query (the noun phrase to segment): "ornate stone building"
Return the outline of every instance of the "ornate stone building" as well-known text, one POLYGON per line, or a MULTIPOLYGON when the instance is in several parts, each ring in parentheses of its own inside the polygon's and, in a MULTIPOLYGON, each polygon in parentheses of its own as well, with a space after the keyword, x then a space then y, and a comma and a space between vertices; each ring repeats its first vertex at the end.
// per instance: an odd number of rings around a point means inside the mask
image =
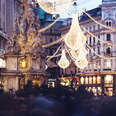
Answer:
POLYGON ((37 33, 39 29, 39 21, 35 15, 33 11, 33 7, 30 3, 25 0, 24 0, 25 4, 24 3, 22 4, 20 0, 9 0, 8 2, 1 0, 2 5, 4 6, 4 10, 6 13, 1 13, 2 16, 3 14, 3 19, 0 17, 3 22, 4 19, 4 24, 5 26, 2 25, 2 31, 6 31, 6 33, 9 38, 7 38, 8 41, 6 45, 8 46, 3 48, 7 49, 6 50, 6 53, 0 57, 6 62, 6 67, 2 67, 0 73, 0 87, 3 87, 5 91, 7 91, 11 89, 15 91, 19 89, 24 87, 25 84, 27 84, 28 80, 31 80, 34 85, 38 84, 40 86, 43 82, 43 81, 47 79, 47 75, 45 73, 45 59, 43 55, 42 56, 42 51, 40 38, 40 34, 38 33, 37 33), (21 8, 24 4, 25 11, 19 11, 18 8, 21 8), (16 15, 18 16, 17 20, 14 20, 16 15), (7 12, 9 17, 7 18, 6 18, 7 12), (19 14, 21 13, 24 12, 24 14, 23 15, 19 14), (20 24, 18 21, 21 19, 21 20, 20 24), (26 17, 24 16, 25 14, 26 12, 26 17), (24 18, 23 21, 21 18, 24 18), (14 32, 14 33, 11 32, 15 31, 14 32), (8 8, 7 6, 8 4, 8 8))
MULTIPOLYGON (((115 94, 116 94, 116 51, 116 47, 105 44, 102 42, 96 39, 89 34, 85 33, 87 37, 87 44, 98 54, 104 57, 111 57, 114 59, 107 59, 101 58, 95 55, 95 53, 90 50, 89 49, 87 57, 89 62, 88 67, 87 67, 84 69, 83 70, 76 67, 72 64, 71 63, 70 67, 64 70, 61 69, 61 74, 65 76, 66 75, 68 75, 78 77, 78 83, 84 85, 86 85, 86 89, 89 91, 92 91, 95 95, 99 95, 104 94, 111 96, 115 94)), ((86 12, 89 14, 96 20, 101 23, 110 27, 116 28, 116 1, 114 0, 103 0, 102 3, 102 5, 97 8, 91 10, 86 12)), ((105 28, 97 24, 92 20, 85 14, 83 14, 80 18, 80 25, 82 29, 84 28, 88 31, 92 33, 96 36, 102 40, 113 43, 114 45, 116 42, 115 38, 116 36, 116 31, 112 31, 105 28)), ((63 35, 65 33, 69 30, 70 26, 66 27, 61 29, 63 35)))

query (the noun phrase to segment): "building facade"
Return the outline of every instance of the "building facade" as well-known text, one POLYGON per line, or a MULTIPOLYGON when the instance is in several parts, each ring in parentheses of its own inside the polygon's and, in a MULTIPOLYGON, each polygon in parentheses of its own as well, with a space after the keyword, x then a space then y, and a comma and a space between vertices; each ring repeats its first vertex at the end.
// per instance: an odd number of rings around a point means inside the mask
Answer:
MULTIPOLYGON (((36 36, 34 35, 36 30, 35 28, 36 28, 35 26, 31 27, 29 24, 25 26, 28 26, 27 33, 26 31, 21 38, 22 40, 25 35, 24 34, 28 33, 28 34, 27 38, 32 40, 35 41, 35 47, 31 49, 33 52, 27 52, 23 55, 22 53, 21 55, 21 48, 18 43, 19 39, 18 37, 18 41, 15 35, 15 38, 10 38, 13 36, 11 36, 13 31, 18 34, 20 34, 16 32, 18 32, 18 26, 17 29, 15 28, 16 24, 14 22, 15 16, 18 16, 19 20, 20 18, 20 13, 18 9, 19 7, 20 9, 23 5, 20 0, 12 0, 7 2, 6 0, 1 0, 2 5, 5 5, 5 7, 1 9, 4 10, 6 13, 6 14, 0 13, 3 15, 3 19, 0 16, 1 20, 5 20, 4 21, 4 27, 2 27, 2 31, 7 31, 5 32, 8 37, 7 40, 11 40, 13 39, 17 41, 13 41, 12 44, 7 44, 7 47, 4 46, 5 47, 7 52, 3 55, 1 56, 2 60, 0 60, 0 65, 1 63, 1 61, 6 63, 6 66, 4 67, 0 67, 0 88, 2 88, 6 91, 13 90, 15 91, 24 87, 28 82, 28 80, 31 80, 33 84, 33 85, 37 85, 40 86, 43 82, 47 80, 47 75, 45 72, 45 59, 43 55, 42 57, 41 51, 42 53, 41 45, 39 45, 38 40, 39 38, 37 34, 36 35, 36 36), (9 17, 8 19, 7 17, 6 19, 7 12, 9 17), (7 7, 7 4, 9 6, 7 7)), ((27 15, 26 20, 30 21, 31 23, 35 24, 35 22, 31 22, 33 19, 28 20, 30 16, 34 16, 33 17, 36 21, 36 17, 33 11, 31 13, 29 9, 34 9, 33 8, 32 4, 27 1, 25 1, 25 5, 24 7, 28 6, 28 17, 27 15), (29 15, 30 12, 31 14, 31 15, 29 15)), ((28 46, 26 43, 25 46, 27 45, 28 47, 27 51, 29 48, 30 50, 29 46, 31 47, 29 44, 30 41, 26 41, 28 42, 28 46)), ((25 21, 20 23, 21 24, 24 26, 25 21)), ((24 28, 23 26, 21 29, 22 33, 24 28)), ((1 43, 2 47, 0 48, 3 48, 3 45, 1 43)), ((27 11, 26 9, 25 13, 27 11)), ((2 21, 1 24, 3 24, 2 21)), ((39 22, 38 23, 39 25, 39 22)))
MULTIPOLYGON (((109 96, 116 94, 116 51, 116 47, 104 43, 98 40, 85 32, 85 34, 87 38, 87 45, 91 47, 92 50, 88 49, 88 53, 87 58, 89 62, 88 66, 82 70, 74 66, 74 64, 71 64, 70 67, 64 70, 61 69, 61 74, 65 76, 71 74, 71 75, 79 78, 78 80, 80 85, 86 85, 86 89, 89 91, 91 91, 96 95, 101 95, 105 94, 109 96), (95 54, 97 54, 104 57, 99 57, 95 54), (106 59, 107 56, 110 59, 106 59), (95 52, 92 51, 94 50, 95 52)), ((116 1, 114 0, 103 0, 102 3, 102 5, 97 8, 96 8, 86 12, 90 15, 94 18, 94 19, 103 24, 109 27, 116 28, 116 1)), ((83 14, 80 18, 80 25, 83 30, 85 29, 90 32, 92 33, 99 38, 104 41, 113 43, 114 45, 116 42, 115 38, 116 36, 116 31, 109 30, 96 23, 92 20, 85 14, 83 14)), ((70 26, 69 26, 62 29, 61 30, 63 34, 69 31, 70 26)))

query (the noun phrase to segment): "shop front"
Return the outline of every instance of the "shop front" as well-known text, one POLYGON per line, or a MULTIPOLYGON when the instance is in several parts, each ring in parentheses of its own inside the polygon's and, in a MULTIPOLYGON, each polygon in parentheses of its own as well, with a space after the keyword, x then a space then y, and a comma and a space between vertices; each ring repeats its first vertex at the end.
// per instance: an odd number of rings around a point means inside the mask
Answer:
POLYGON ((94 92, 92 93, 96 96, 106 95, 107 96, 113 96, 115 93, 115 86, 116 82, 115 84, 116 80, 115 82, 116 79, 114 74, 103 74, 99 75, 90 75, 92 76, 86 75, 80 76, 79 78, 80 82, 79 80, 79 85, 84 85, 86 86, 86 90, 90 91, 88 92, 94 92))

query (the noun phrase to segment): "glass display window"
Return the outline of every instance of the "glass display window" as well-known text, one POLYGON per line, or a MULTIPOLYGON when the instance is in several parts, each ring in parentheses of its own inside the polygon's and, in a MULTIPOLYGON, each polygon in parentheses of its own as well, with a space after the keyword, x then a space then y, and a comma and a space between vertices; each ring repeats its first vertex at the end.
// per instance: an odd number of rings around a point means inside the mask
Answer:
POLYGON ((85 84, 88 84, 88 77, 85 77, 85 84))
POLYGON ((98 95, 102 95, 102 88, 101 87, 97 87, 97 91, 98 95))
POLYGON ((80 80, 80 84, 84 84, 84 77, 81 77, 80 80))
POLYGON ((108 96, 113 96, 113 88, 105 88, 104 91, 104 93, 108 96))
POLYGON ((113 83, 113 76, 111 75, 106 75, 104 79, 104 83, 106 84, 113 83))
POLYGON ((89 93, 92 89, 90 86, 88 89, 89 93))
POLYGON ((89 84, 92 84, 92 77, 89 77, 89 84))
POLYGON ((97 90, 94 86, 92 89, 93 94, 96 96, 97 96, 97 90))
POLYGON ((101 77, 99 76, 97 76, 97 84, 101 84, 101 77))
POLYGON ((97 77, 93 76, 93 84, 96 84, 96 78, 97 77))

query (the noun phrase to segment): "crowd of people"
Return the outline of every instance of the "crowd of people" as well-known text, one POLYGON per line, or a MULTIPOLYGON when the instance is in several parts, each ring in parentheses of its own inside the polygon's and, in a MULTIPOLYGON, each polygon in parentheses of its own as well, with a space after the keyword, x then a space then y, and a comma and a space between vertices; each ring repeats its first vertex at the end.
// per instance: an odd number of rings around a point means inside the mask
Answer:
POLYGON ((114 97, 107 97, 103 96, 99 97, 95 97, 93 94, 86 91, 84 86, 80 86, 76 91, 72 88, 60 86, 58 86, 54 88, 48 88, 48 87, 44 85, 40 87, 36 86, 32 86, 31 83, 30 83, 22 89, 17 91, 16 93, 7 93, 2 90, 0 90, 0 116, 115 116, 116 114, 116 109, 115 111, 116 105, 116 98, 114 97))

